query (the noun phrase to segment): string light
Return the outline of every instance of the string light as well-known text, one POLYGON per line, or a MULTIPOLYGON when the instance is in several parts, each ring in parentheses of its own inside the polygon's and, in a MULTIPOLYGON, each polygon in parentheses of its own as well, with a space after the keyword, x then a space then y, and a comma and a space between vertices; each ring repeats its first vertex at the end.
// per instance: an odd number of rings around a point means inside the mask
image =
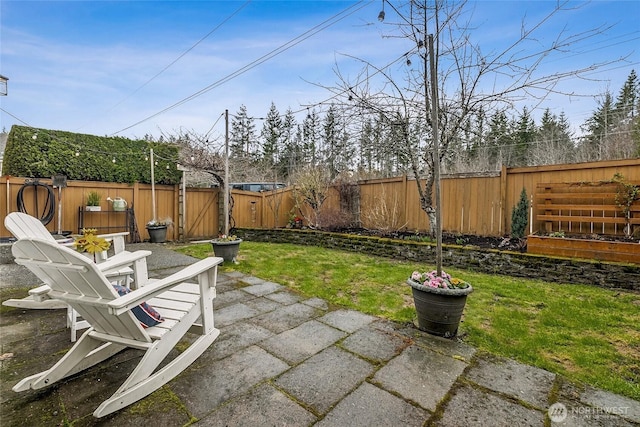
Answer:
MULTIPOLYGON (((28 125, 26 127, 31 129, 34 132, 30 138, 34 141, 38 139, 39 133, 44 132, 45 136, 49 137, 52 142, 57 142, 62 144, 71 145, 70 149, 71 149, 75 157, 80 157, 80 151, 107 156, 111 156, 111 162, 115 165, 117 162, 117 156, 126 157, 134 156, 137 157, 144 157, 145 161, 149 161, 148 149, 141 152, 136 150, 119 153, 115 157, 112 153, 85 147, 73 142, 68 141, 66 138, 62 138, 56 135, 55 131, 47 131, 42 129, 38 129, 28 125)), ((154 153, 156 158, 167 162, 165 166, 167 170, 171 170, 171 164, 179 162, 174 158, 165 158, 154 153)), ((158 161, 155 159, 155 165, 158 166, 158 161)), ((191 156, 192 160, 196 160, 194 156, 191 156)))

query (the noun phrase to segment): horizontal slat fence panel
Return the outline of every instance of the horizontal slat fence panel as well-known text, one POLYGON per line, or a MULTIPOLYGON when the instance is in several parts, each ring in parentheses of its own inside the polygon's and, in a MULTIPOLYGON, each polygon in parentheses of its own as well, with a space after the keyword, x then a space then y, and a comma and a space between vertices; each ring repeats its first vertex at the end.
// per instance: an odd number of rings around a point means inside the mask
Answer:
MULTIPOLYGON (((528 195, 533 201, 532 209, 534 213, 539 211, 538 200, 531 196, 535 194, 538 183, 593 183, 611 180, 616 173, 622 175, 627 182, 640 182, 640 159, 620 160, 596 162, 517 168, 504 169, 502 174, 504 182, 503 190, 505 194, 504 212, 507 216, 506 224, 508 233, 510 229, 511 210, 518 202, 522 188, 526 189, 528 195)), ((545 221, 534 218, 530 231, 545 231, 545 221)))
MULTIPOLYGON (((640 199, 630 206, 630 219, 626 219, 617 203, 618 193, 620 188, 618 184, 606 181, 602 182, 550 183, 538 183, 536 193, 537 210, 535 218, 543 224, 543 231, 547 233, 554 232, 564 232, 582 234, 625 235, 625 227, 627 223, 633 226, 640 224, 640 199)), ((640 185, 640 183, 629 182, 629 184, 640 185)))

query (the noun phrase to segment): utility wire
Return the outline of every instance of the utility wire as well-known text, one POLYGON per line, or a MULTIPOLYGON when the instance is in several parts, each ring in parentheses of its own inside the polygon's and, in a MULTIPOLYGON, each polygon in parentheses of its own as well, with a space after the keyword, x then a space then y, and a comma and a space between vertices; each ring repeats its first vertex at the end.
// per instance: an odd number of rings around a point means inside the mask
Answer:
POLYGON ((152 77, 143 84, 122 101, 114 106, 114 108, 136 93, 141 89, 159 76, 163 73, 187 54, 221 27, 235 16, 251 2, 251 0, 248 0, 239 7, 238 9, 225 19, 208 33, 195 43, 195 44, 185 51, 173 61, 152 77))
MULTIPOLYGON (((221 27, 235 16, 251 2, 251 0, 249 0, 244 3, 235 11, 231 15, 226 18, 200 39, 157 73, 141 85, 110 108, 105 111, 105 113, 109 113, 122 104, 158 77, 181 59, 221 27)), ((85 124, 76 129, 82 129, 87 124, 85 124)))
POLYGON ((189 96, 149 116, 111 134, 115 135, 132 128, 138 125, 162 114, 186 103, 239 76, 284 52, 340 21, 363 8, 369 3, 361 0, 328 19, 317 25, 277 48, 228 75, 211 84, 189 96))

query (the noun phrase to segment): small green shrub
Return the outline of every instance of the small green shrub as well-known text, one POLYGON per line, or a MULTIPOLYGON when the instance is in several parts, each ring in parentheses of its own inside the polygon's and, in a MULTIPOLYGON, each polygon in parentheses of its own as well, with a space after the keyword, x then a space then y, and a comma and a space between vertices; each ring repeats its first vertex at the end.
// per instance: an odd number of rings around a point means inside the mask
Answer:
POLYGON ((526 191, 523 187, 518 204, 514 207, 512 212, 511 229, 511 236, 515 238, 521 238, 525 237, 526 228, 528 223, 528 217, 529 203, 526 191))

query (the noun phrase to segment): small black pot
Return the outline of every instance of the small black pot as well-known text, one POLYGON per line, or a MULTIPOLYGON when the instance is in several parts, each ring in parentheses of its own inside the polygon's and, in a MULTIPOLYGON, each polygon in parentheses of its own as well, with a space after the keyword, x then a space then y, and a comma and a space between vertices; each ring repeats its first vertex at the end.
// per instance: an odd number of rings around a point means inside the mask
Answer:
POLYGON ((239 246, 242 241, 241 239, 236 240, 232 241, 218 241, 214 239, 211 242, 214 252, 215 256, 223 258, 225 262, 235 262, 239 251, 239 246))
POLYGON ((158 225, 154 226, 145 226, 149 234, 151 243, 162 243, 166 242, 167 226, 165 225, 158 225))

